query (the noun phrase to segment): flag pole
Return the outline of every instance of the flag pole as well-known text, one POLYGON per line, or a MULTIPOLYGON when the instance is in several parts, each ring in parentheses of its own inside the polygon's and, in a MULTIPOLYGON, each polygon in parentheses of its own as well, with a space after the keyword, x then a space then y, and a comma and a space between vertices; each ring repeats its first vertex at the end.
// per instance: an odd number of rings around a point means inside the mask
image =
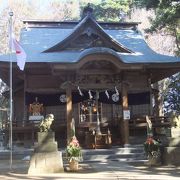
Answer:
POLYGON ((13 105, 12 90, 12 56, 11 58, 12 54, 12 20, 13 12, 9 12, 9 42, 10 54, 9 58, 10 62, 10 75, 9 73, 10 79, 10 116, 9 114, 10 128, 9 126, 10 130, 9 144, 10 148, 10 158, 9 167, 11 171, 12 169, 12 151, 13 149, 12 144, 13 146, 12 139, 12 121, 13 109, 13 105))

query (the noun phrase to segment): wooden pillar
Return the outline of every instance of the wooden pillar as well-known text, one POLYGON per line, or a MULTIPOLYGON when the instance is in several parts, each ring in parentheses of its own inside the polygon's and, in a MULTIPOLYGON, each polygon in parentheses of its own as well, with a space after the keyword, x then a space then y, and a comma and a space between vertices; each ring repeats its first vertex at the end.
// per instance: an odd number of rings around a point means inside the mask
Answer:
POLYGON ((123 113, 122 111, 123 117, 123 124, 122 122, 123 126, 123 141, 124 145, 128 145, 129 143, 129 120, 126 116, 125 118, 125 111, 129 110, 128 105, 128 89, 127 91, 128 87, 126 86, 129 86, 125 83, 122 83, 122 93, 121 91, 122 95, 122 109, 123 113))
POLYGON ((71 84, 69 84, 71 83, 67 84, 66 89, 66 101, 67 101, 66 105, 66 109, 67 125, 67 143, 69 143, 71 139, 72 133, 71 134, 72 130, 72 93, 71 84))

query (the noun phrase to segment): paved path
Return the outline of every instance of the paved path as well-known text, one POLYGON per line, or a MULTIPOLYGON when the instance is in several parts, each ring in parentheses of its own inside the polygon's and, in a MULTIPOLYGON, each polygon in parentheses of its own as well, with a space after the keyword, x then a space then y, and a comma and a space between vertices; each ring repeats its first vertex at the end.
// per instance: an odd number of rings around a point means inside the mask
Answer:
MULTIPOLYGON (((9 169, 9 161, 5 160, 0 160, 0 179, 7 180, 13 180, 17 179, 28 180, 60 180, 58 179, 67 180, 73 180, 71 179, 78 180, 127 180, 131 179, 140 180, 146 180, 150 179, 157 180, 166 180, 180 179, 180 167, 170 166, 149 167, 143 163, 145 162, 132 163, 112 161, 100 162, 101 161, 93 162, 80 163, 80 167, 79 171, 75 173, 66 171, 64 173, 44 174, 33 176, 28 175, 27 173, 29 162, 22 160, 15 160, 14 159, 11 172, 9 169)), ((66 169, 66 164, 65 167, 66 169)))

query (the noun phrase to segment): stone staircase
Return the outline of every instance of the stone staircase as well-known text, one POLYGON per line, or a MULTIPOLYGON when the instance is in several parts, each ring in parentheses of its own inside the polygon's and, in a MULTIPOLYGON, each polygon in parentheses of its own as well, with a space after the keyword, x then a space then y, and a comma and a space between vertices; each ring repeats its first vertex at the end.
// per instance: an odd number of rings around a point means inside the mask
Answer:
MULTIPOLYGON (((114 161, 119 161, 124 162, 122 161, 131 162, 135 162, 146 161, 146 157, 144 152, 143 145, 141 144, 137 144, 135 145, 131 145, 127 147, 112 146, 112 148, 106 149, 82 149, 83 158, 83 162, 87 162, 114 161)), ((13 152, 13 159, 23 159, 30 156, 32 154, 33 150, 34 149, 14 149, 13 152)), ((0 160, 5 160, 9 159, 10 155, 10 150, 0 151, 0 160)), ((64 163, 65 162, 67 161, 65 149, 64 148, 59 150, 62 151, 63 159, 64 163)))
MULTIPOLYGON (((146 157, 144 152, 143 145, 131 145, 127 147, 119 147, 113 146, 112 148, 108 149, 84 149, 82 150, 83 158, 83 162, 87 162, 112 161, 118 161, 135 162, 146 161, 146 157)), ((66 161, 65 153, 63 150, 63 160, 66 161)))
MULTIPOLYGON (((13 149, 12 154, 12 159, 15 160, 20 160, 26 157, 31 155, 33 151, 33 149, 26 149, 22 148, 20 149, 13 149)), ((10 159, 10 150, 1 150, 0 153, 0 160, 6 160, 10 159)))

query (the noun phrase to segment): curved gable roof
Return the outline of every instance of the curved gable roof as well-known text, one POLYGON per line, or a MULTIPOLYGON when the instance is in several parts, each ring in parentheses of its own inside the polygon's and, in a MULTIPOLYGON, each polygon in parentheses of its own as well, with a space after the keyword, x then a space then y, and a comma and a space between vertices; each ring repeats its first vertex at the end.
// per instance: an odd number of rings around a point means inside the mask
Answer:
POLYGON ((48 53, 46 52, 59 52, 68 49, 76 49, 77 51, 79 41, 82 41, 82 42, 78 50, 83 50, 92 47, 106 47, 114 50, 119 52, 126 53, 133 53, 133 51, 129 49, 108 35, 98 23, 89 15, 87 15, 74 29, 70 34, 61 41, 55 45, 49 48, 42 52, 48 53))
MULTIPOLYGON (((56 44, 57 45, 60 41, 61 43, 71 36, 75 30, 78 33, 77 29, 82 30, 77 27, 84 23, 85 19, 83 19, 80 23, 76 22, 71 22, 37 21, 26 21, 23 23, 27 23, 27 28, 23 28, 21 31, 21 35, 20 42, 26 53, 27 54, 27 58, 26 62, 33 62, 37 63, 41 62, 50 63, 77 63, 82 57, 88 53, 105 52, 113 53, 121 62, 131 64, 131 63, 140 64, 152 64, 156 63, 173 65, 173 64, 179 68, 180 66, 180 57, 176 57, 164 55, 159 54, 153 51, 146 43, 142 34, 134 28, 138 24, 120 23, 103 23, 99 22, 100 26, 101 31, 105 32, 111 40, 114 40, 125 47, 133 51, 135 53, 126 53, 120 52, 108 47, 91 47, 80 51, 78 50, 66 50, 56 51, 49 53, 42 53, 56 44)), ((9 62, 9 54, 0 55, 0 62, 9 62)), ((12 62, 16 62, 16 55, 13 53, 11 57, 12 62)), ((99 26, 96 22, 93 27, 99 26)), ((91 17, 90 22, 94 21, 91 17)), ((90 17, 85 17, 89 19, 90 17)))

